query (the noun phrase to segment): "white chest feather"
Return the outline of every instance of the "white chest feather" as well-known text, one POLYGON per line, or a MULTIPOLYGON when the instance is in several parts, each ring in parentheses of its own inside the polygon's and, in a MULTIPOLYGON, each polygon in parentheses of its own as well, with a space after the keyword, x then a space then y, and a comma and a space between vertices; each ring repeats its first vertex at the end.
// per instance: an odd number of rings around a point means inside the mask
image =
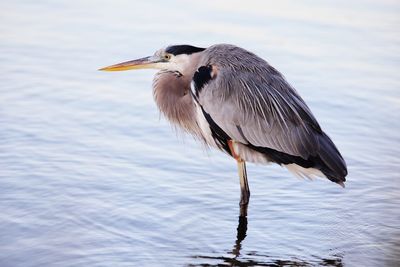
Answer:
POLYGON ((200 106, 195 102, 196 110, 196 120, 199 126, 202 135, 207 144, 213 147, 217 147, 217 144, 216 144, 211 131, 209 124, 204 116, 203 112, 200 106))

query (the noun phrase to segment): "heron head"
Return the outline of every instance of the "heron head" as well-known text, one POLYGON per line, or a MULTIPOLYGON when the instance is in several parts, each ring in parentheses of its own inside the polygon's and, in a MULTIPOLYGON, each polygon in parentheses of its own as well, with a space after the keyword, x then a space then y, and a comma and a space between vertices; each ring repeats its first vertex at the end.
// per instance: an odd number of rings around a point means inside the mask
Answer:
POLYGON ((186 69, 190 68, 194 63, 198 57, 198 53, 199 53, 205 50, 205 48, 201 48, 188 45, 173 45, 166 48, 159 49, 151 56, 146 57, 134 60, 132 60, 109 66, 99 69, 103 71, 120 71, 138 69, 156 69, 173 71, 177 71, 181 73, 184 73, 186 69))

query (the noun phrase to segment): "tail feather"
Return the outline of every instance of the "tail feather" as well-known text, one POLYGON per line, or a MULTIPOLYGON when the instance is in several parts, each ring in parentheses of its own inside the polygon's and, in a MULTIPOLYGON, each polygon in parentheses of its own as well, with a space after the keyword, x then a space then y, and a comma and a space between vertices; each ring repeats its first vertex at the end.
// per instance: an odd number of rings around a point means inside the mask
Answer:
POLYGON ((345 162, 342 156, 330 138, 324 133, 319 136, 320 150, 319 155, 318 155, 320 159, 322 164, 321 169, 322 173, 330 180, 339 184, 343 184, 346 180, 347 173, 347 167, 345 162))
POLYGON ((242 146, 239 151, 240 156, 245 160, 258 163, 273 162, 285 166, 296 175, 302 177, 307 177, 311 178, 314 176, 320 176, 325 177, 333 182, 337 183, 343 187, 346 180, 347 170, 346 163, 338 150, 330 138, 324 133, 322 132, 315 135, 319 144, 318 149, 314 155, 310 155, 307 159, 297 156, 292 155, 266 147, 255 146, 249 143, 242 146), (259 155, 263 155, 265 159, 261 161, 259 155), (254 154, 254 151, 262 154, 254 154))

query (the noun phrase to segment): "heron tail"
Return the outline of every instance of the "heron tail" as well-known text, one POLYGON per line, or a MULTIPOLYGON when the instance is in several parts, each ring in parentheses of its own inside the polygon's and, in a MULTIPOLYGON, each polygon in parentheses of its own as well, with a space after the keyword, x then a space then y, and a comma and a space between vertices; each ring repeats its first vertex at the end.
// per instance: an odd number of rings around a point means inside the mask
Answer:
POLYGON ((329 137, 329 136, 323 133, 319 137, 320 151, 318 155, 321 161, 320 170, 327 178, 333 182, 337 183, 343 187, 346 180, 345 176, 346 177, 348 173, 346 164, 342 156, 338 150, 335 145, 329 137))

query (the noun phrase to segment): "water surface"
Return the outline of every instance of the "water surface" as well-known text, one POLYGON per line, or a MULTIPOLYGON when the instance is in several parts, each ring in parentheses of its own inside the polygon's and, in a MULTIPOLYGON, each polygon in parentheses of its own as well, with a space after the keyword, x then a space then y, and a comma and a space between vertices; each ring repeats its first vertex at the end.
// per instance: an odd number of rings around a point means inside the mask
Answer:
POLYGON ((185 1, 30 1, 2 1, 0 8, 0 266, 315 266, 400 266, 400 76, 400 4, 396 1, 301 1, 200 1, 189 3, 185 1), (151 94, 152 71, 109 73, 96 72, 99 67, 151 54, 162 46, 184 43, 207 47, 215 43, 233 43, 255 52, 281 71, 307 102, 323 128, 333 139, 348 163, 349 174, 345 190, 326 180, 306 181, 297 179, 279 166, 248 166, 252 195, 247 222, 238 220, 239 183, 234 161, 218 151, 207 151, 189 137, 176 133, 158 113, 151 94))

